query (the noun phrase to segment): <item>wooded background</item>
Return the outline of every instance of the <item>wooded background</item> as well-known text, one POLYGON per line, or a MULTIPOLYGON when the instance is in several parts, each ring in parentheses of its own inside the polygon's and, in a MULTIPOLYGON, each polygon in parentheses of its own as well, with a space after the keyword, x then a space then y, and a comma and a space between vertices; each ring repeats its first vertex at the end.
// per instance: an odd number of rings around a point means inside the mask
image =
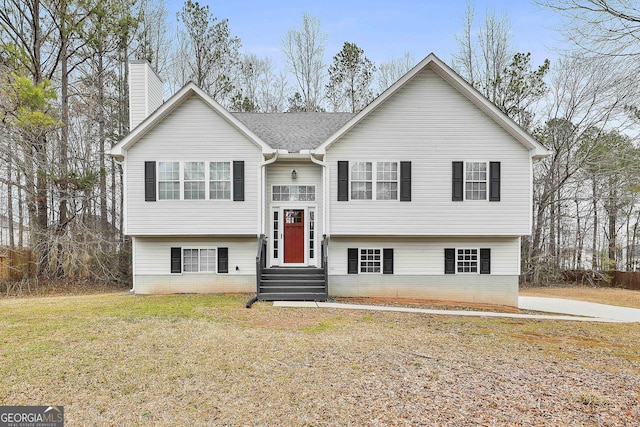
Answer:
MULTIPOLYGON (((127 60, 147 59, 165 82, 165 98, 192 80, 230 111, 280 112, 285 111, 359 111, 418 62, 408 52, 376 66, 355 43, 347 40, 329 64, 324 63, 326 36, 318 19, 303 14, 300 27, 282 32, 281 47, 287 68, 278 70, 273 59, 242 51, 241 40, 231 33, 232 23, 217 17, 210 8, 188 0, 173 20, 161 1, 139 0, 0 0, 0 244, 12 249, 26 247, 37 253, 38 277, 82 278, 102 282, 127 282, 130 278, 130 245, 122 231, 122 169, 107 153, 128 131, 127 60)), ((459 48, 450 62, 454 69, 527 131, 553 151, 553 155, 535 165, 533 228, 531 237, 522 240, 523 281, 545 283, 560 280, 562 269, 614 269, 632 271, 640 269, 639 223, 640 159, 637 134, 640 129, 640 10, 629 0, 557 0, 538 3, 564 17, 561 33, 573 48, 558 53, 554 63, 533 64, 525 46, 514 47, 509 17, 486 11, 479 22, 470 3, 456 38, 459 48)))

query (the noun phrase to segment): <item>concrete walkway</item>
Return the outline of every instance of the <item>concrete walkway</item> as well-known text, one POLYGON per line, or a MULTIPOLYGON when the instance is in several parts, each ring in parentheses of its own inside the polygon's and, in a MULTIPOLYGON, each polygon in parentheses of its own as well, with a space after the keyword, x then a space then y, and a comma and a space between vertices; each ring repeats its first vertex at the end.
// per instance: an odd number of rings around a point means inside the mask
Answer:
POLYGON ((484 317, 492 317, 530 319, 575 321, 588 322, 605 322, 609 323, 624 322, 640 322, 640 309, 635 309, 553 298, 519 297, 519 309, 547 312, 556 314, 525 314, 490 312, 455 310, 443 310, 401 307, 321 302, 285 301, 274 301, 274 307, 298 307, 364 310, 400 312, 446 315, 484 317))

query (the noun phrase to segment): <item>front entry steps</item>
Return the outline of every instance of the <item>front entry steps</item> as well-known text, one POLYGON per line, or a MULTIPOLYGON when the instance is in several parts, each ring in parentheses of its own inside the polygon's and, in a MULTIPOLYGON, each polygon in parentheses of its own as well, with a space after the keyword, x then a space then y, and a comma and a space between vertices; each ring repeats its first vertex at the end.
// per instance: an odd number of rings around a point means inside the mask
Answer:
POLYGON ((262 273, 258 285, 257 300, 264 301, 274 301, 278 300, 295 301, 326 301, 328 297, 326 277, 324 268, 306 267, 272 267, 262 269, 262 273))

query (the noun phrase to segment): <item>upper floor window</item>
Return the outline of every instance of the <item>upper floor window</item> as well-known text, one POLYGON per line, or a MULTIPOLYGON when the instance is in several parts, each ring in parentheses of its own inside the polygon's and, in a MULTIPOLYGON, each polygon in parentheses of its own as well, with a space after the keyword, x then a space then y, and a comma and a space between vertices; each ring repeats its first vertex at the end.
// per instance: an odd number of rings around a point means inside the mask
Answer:
POLYGON ((373 200, 375 195, 375 200, 398 200, 398 162, 354 162, 351 168, 351 200, 373 200))
POLYGON ((373 175, 372 170, 372 162, 353 162, 351 169, 351 200, 371 200, 373 192, 372 191, 373 186, 372 179, 373 175))
POLYGON ((377 170, 376 193, 376 200, 397 200, 398 196, 398 164, 395 162, 378 162, 376 165, 377 170))
POLYGON ((483 162, 465 162, 465 200, 487 200, 487 163, 483 162))
POLYGON ((205 199, 205 162, 185 162, 184 167, 184 200, 193 199, 205 199))
POLYGON ((497 161, 485 162, 474 162, 452 161, 452 201, 475 200, 488 200, 492 202, 499 202, 501 199, 501 162, 497 161))
POLYGON ((180 199, 180 173, 179 162, 158 162, 158 198, 161 200, 167 200, 180 199))
POLYGON ((222 199, 229 200, 231 197, 231 175, 230 162, 211 162, 209 168, 210 178, 210 199, 222 199))

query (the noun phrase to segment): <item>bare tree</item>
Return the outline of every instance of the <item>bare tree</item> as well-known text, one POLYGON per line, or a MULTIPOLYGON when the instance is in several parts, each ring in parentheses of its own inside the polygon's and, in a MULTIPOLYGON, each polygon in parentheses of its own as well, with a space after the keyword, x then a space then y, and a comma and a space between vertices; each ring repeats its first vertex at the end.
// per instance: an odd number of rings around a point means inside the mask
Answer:
POLYGON ((498 90, 497 83, 504 69, 508 67, 515 52, 511 42, 511 23, 506 15, 499 16, 492 10, 486 10, 484 23, 479 27, 475 36, 473 29, 475 13, 473 8, 469 2, 463 22, 463 34, 455 36, 460 50, 452 58, 452 66, 461 76, 492 101, 496 101, 498 90))
POLYGON ((405 52, 405 54, 398 58, 393 58, 379 65, 377 76, 378 76, 378 89, 381 94, 383 92, 392 85, 404 75, 416 64, 412 54, 409 52, 405 52))
POLYGON ((584 52, 607 56, 640 56, 640 44, 638 40, 640 29, 640 6, 635 0, 539 0, 537 3, 551 10, 559 13, 567 19, 560 29, 566 37, 584 52))
POLYGON ((320 21, 307 13, 303 14, 301 27, 297 29, 291 29, 281 41, 281 48, 287 60, 289 70, 294 76, 297 86, 297 92, 301 95, 304 111, 316 111, 321 109, 321 103, 323 96, 322 92, 325 75, 323 59, 327 35, 321 31, 320 21))

